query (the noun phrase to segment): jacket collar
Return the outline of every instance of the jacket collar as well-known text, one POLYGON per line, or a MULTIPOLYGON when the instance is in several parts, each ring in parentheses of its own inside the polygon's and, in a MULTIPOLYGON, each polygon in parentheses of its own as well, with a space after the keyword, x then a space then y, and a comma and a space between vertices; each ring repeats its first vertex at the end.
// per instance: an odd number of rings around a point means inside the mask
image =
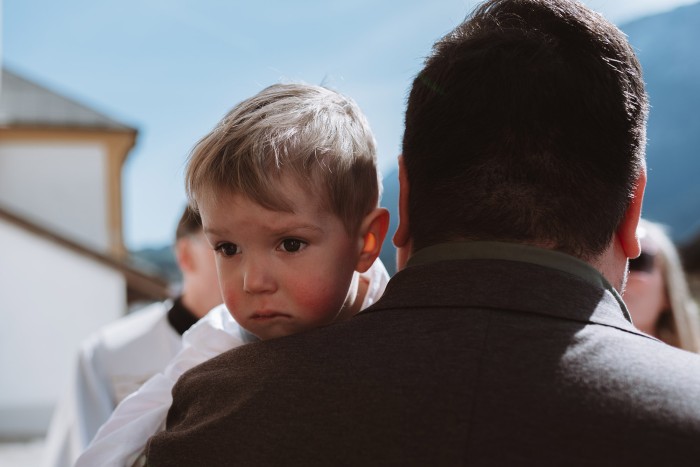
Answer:
POLYGON ((471 307, 530 313, 580 322, 601 324, 645 336, 633 326, 628 312, 619 294, 598 271, 586 263, 566 254, 531 246, 496 242, 456 242, 437 245, 419 251, 411 259, 405 269, 397 273, 390 281, 383 297, 365 313, 384 309, 409 308, 471 307))

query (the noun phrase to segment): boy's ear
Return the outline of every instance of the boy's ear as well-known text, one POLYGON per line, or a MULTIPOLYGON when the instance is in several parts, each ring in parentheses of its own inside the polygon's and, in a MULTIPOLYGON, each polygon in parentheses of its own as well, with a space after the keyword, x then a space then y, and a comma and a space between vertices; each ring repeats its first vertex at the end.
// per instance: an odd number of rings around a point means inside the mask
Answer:
POLYGON ((365 216, 359 231, 360 252, 355 269, 361 273, 366 272, 372 265, 379 255, 389 227, 389 213, 387 209, 383 208, 376 208, 365 216))

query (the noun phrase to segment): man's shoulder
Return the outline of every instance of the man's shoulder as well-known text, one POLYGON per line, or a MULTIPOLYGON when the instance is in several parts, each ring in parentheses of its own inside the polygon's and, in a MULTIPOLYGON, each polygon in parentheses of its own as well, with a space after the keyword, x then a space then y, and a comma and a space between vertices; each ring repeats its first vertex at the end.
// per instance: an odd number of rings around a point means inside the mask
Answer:
MULTIPOLYGON (((672 404, 688 402, 695 408, 696 415, 700 416, 700 355, 673 347, 646 335, 626 332, 601 326, 596 326, 594 332, 601 338, 592 340, 586 345, 581 346, 589 350, 578 357, 573 356, 575 348, 564 354, 563 361, 587 361, 590 365, 577 368, 587 368, 591 375, 616 387, 624 389, 632 398, 646 394, 654 400, 646 400, 656 406, 656 398, 662 395, 672 404)), ((586 335, 581 335, 578 339, 584 339, 586 335)))
MULTIPOLYGON (((410 450, 418 440, 412 436, 422 430, 435 434, 431 442, 441 452, 454 452, 455 445, 441 442, 459 436, 472 456, 497 459, 492 465, 512 465, 532 454, 533 445, 543 461, 565 464, 572 452, 581 457, 577 465, 597 465, 601 452, 610 456, 610 463, 627 457, 643 458, 633 452, 648 450, 651 456, 665 437, 672 437, 679 452, 689 452, 689 439, 700 435, 700 358, 647 337, 603 324, 581 323, 532 314, 512 314, 480 309, 451 309, 385 309, 320 329, 239 347, 196 367, 179 379, 174 392, 174 424, 187 428, 227 422, 220 415, 232 411, 243 418, 252 412, 239 409, 244 398, 246 407, 255 406, 255 420, 284 425, 300 419, 335 428, 339 419, 351 433, 377 429, 376 436, 410 450), (295 401, 293 418, 280 401, 295 401), (509 450, 502 450, 503 441, 508 440, 509 450), (200 404, 205 393, 209 404, 200 404), (305 403, 303 395, 315 394, 305 403)), ((210 430, 206 436, 219 436, 210 430)))

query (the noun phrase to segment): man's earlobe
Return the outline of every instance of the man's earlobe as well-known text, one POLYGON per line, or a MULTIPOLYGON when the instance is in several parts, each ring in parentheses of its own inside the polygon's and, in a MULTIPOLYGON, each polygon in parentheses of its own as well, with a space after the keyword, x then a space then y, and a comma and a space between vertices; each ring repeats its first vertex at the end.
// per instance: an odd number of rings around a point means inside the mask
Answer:
POLYGON ((359 272, 366 272, 372 265, 381 252, 382 244, 387 234, 389 223, 389 213, 387 209, 383 208, 376 208, 365 217, 362 223, 360 232, 362 245, 361 245, 359 258, 355 269, 359 272))
POLYGON ((397 248, 406 247, 410 241, 410 227, 408 210, 409 204, 409 183, 402 154, 398 159, 399 193, 399 204, 398 208, 399 216, 397 229, 393 237, 393 243, 397 248))
POLYGON ((638 176, 632 197, 619 228, 618 227, 617 236, 625 254, 629 258, 635 258, 639 256, 641 252, 641 247, 639 239, 637 235, 637 229, 641 215, 643 198, 646 184, 646 171, 642 169, 638 176))

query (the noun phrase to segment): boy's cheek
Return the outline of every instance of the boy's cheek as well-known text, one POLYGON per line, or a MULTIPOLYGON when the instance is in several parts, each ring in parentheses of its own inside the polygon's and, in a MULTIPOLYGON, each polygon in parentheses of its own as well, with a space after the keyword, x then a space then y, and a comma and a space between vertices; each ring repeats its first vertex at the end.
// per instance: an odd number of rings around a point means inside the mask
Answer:
POLYGON ((334 317, 346 301, 348 286, 350 280, 337 282, 328 282, 327 277, 325 282, 320 276, 317 280, 310 279, 306 281, 300 281, 292 288, 293 292, 294 307, 298 313, 302 314, 307 318, 313 320, 325 321, 334 317))
POLYGON ((223 300, 229 310, 231 310, 238 305, 240 298, 243 293, 242 286, 239 286, 237 282, 223 269, 219 269, 219 282, 223 300))
POLYGON ((222 295, 223 297, 224 303, 231 314, 236 318, 236 312, 240 310, 241 306, 240 307, 240 302, 237 294, 231 294, 226 291, 222 291, 222 295))

